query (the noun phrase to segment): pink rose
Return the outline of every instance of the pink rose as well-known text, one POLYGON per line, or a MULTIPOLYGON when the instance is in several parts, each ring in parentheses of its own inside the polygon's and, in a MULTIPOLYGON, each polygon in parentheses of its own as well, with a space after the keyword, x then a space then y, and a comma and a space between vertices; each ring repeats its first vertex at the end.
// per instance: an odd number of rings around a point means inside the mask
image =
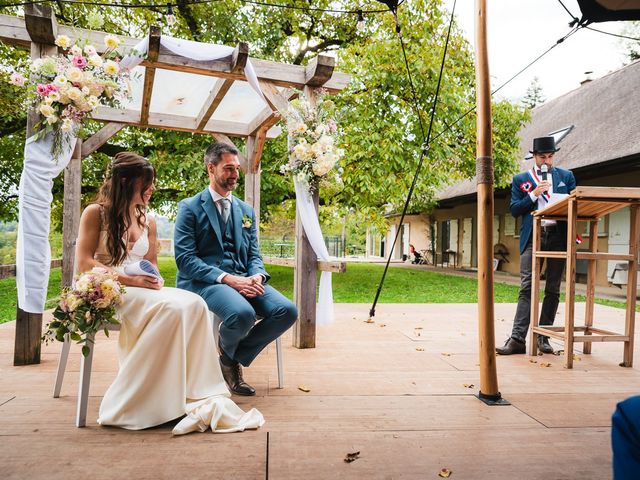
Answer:
POLYGON ((56 92, 59 91, 59 87, 54 84, 51 83, 46 85, 47 91, 47 95, 52 92, 56 92))
POLYGON ((46 84, 38 84, 37 87, 37 93, 42 96, 44 96, 48 95, 49 91, 46 84))
POLYGON ((87 64, 87 60, 82 56, 74 56, 72 62, 74 66, 78 68, 83 69, 85 68, 87 64))
POLYGON ((15 72, 11 74, 10 78, 10 82, 14 85, 19 87, 23 87, 26 81, 25 77, 22 75, 18 73, 15 72))

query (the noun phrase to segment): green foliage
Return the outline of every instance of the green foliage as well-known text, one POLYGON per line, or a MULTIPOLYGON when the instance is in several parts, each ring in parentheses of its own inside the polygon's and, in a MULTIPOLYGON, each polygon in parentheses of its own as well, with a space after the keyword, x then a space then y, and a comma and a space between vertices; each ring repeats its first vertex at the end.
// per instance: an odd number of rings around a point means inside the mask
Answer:
MULTIPOLYGON (((364 230, 367 225, 384 232, 386 213, 399 211, 418 165, 422 137, 391 13, 367 15, 365 33, 357 32, 355 15, 273 8, 230 0, 202 4, 176 3, 177 25, 163 28, 164 34, 201 41, 234 45, 241 40, 250 43, 252 56, 305 65, 315 54, 337 51, 337 69, 352 75, 351 85, 335 99, 342 113, 340 124, 344 134, 342 172, 321 185, 321 219, 336 234, 345 215, 364 230)), ((472 177, 475 171, 475 118, 471 114, 454 124, 474 104, 474 71, 471 49, 456 27, 451 38, 430 149, 422 167, 410 211, 421 211, 433 205, 436 193, 444 184, 472 177)), ((211 140, 208 136, 161 130, 125 128, 96 153, 83 161, 82 183, 83 205, 92 199, 103 178, 109 156, 120 150, 131 150, 149 157, 158 169, 158 189, 152 200, 152 208, 172 217, 178 201, 203 189, 208 181, 202 162, 203 151, 211 140)), ((441 0, 405 2, 400 9, 400 21, 425 128, 433 101, 448 19, 441 0)), ((0 120, 0 220, 14 220, 26 120, 14 88, 0 80, 0 105, 4 118, 0 120)), ((165 7, 126 9, 78 4, 51 3, 59 23, 85 28, 96 23, 97 13, 105 19, 102 31, 143 38, 152 24, 164 24, 165 7)), ((284 135, 266 143, 262 159, 261 220, 267 223, 272 217, 292 219, 295 214, 292 181, 278 170, 287 160, 287 142, 284 135)), ((494 154, 497 185, 507 182, 518 154, 516 133, 525 117, 520 109, 504 102, 494 105, 494 154)), ((305 8, 380 9, 382 4, 375 1, 293 0, 287 3, 305 8)), ((27 52, 0 44, 0 77, 26 58, 27 52)), ((53 227, 61 229, 63 180, 60 176, 54 183, 53 227)), ((15 14, 21 10, 7 7, 2 13, 15 14)), ((89 125, 88 134, 98 130, 99 124, 89 125)))

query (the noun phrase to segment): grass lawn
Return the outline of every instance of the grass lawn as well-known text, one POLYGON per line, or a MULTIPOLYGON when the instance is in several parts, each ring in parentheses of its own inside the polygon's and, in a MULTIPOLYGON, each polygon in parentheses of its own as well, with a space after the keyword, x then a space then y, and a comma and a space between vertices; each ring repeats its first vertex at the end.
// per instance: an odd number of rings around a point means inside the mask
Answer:
MULTIPOLYGON (((379 303, 477 303, 477 280, 470 278, 451 276, 439 273, 391 267, 388 271, 385 282, 379 299, 379 303)), ((376 290, 384 269, 384 265, 352 263, 348 265, 346 273, 333 275, 334 302, 339 303, 372 303, 376 290)), ((14 319, 16 309, 15 278, 0 279, 0 324, 14 319)), ((291 299, 293 295, 293 268, 269 265, 267 268, 272 277, 269 283, 291 299)), ((518 287, 497 283, 494 286, 495 303, 517 303, 518 287)), ((176 266, 173 257, 160 257, 159 262, 160 270, 168 286, 175 286, 176 266)), ((60 285, 61 269, 52 269, 49 284, 47 308, 52 308, 55 304, 60 285)), ((596 299, 597 303, 623 309, 626 305, 622 302, 596 299)), ((582 302, 586 300, 584 296, 576 296, 576 301, 582 302)))

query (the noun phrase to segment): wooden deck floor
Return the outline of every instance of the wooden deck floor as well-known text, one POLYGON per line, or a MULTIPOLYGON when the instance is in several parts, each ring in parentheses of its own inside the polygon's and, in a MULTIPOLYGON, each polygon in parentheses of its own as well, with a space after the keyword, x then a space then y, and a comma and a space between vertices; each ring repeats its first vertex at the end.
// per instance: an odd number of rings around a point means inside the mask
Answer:
MULTIPOLYGON (((0 479, 150 478, 228 479, 356 479, 437 478, 441 467, 453 471, 451 479, 605 479, 611 477, 610 418, 617 402, 640 391, 640 369, 619 367, 623 344, 594 344, 592 356, 578 354, 573 371, 562 368, 562 357, 547 355, 533 359, 522 355, 497 358, 500 390, 512 406, 488 407, 474 397, 479 385, 476 305, 379 305, 374 324, 365 323, 369 305, 336 305, 337 321, 333 326, 319 329, 317 349, 297 350, 285 339, 286 389, 276 390, 275 350, 271 346, 246 373, 246 379, 258 389, 257 398, 235 398, 242 407, 256 406, 264 413, 267 423, 261 430, 226 435, 200 434, 172 438, 171 424, 139 432, 97 426, 95 422, 101 397, 117 371, 115 335, 99 338, 94 362, 87 428, 74 428, 80 349, 73 349, 60 399, 51 397, 60 344, 44 347, 41 365, 12 367, 14 323, 0 325, 0 479), (345 454, 360 451, 360 459, 345 464, 345 454), (298 390, 298 385, 308 386, 309 392, 298 390)), ((624 311, 596 305, 596 324, 619 332, 624 322, 624 311)), ((497 344, 508 337, 516 305, 496 305, 497 344)), ((557 323, 562 324, 563 309, 561 305, 557 323)), ((584 306, 576 305, 577 319, 584 306)))

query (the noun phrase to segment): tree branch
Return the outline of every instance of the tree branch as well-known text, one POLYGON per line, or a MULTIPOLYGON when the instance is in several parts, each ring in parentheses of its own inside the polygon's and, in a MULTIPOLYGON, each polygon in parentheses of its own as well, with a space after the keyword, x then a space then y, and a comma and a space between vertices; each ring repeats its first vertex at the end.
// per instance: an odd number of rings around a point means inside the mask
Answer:
POLYGON ((194 40, 199 41, 201 38, 201 32, 198 24, 189 6, 188 0, 178 0, 177 3, 178 10, 182 16, 185 20, 194 40))
POLYGON ((309 46, 301 50, 295 58, 292 63, 299 66, 304 59, 307 53, 314 52, 318 52, 325 51, 328 47, 333 46, 338 46, 342 45, 346 41, 339 39, 326 39, 314 46, 309 46))

